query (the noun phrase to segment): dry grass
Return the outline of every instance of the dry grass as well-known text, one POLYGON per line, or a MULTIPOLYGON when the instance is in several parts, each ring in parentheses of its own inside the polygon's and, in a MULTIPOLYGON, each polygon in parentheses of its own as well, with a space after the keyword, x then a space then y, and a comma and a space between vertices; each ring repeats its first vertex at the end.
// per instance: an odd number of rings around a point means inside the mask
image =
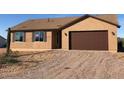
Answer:
POLYGON ((120 78, 124 78, 124 58, 123 53, 115 53, 115 54, 107 52, 89 51, 74 51, 52 50, 53 51, 39 52, 35 52, 29 53, 31 52, 23 53, 19 53, 17 52, 13 55, 16 55, 16 57, 20 62, 11 66, 6 66, 0 69, 0 78, 42 78, 46 79, 48 78, 53 79, 57 78, 61 79, 74 79, 84 79, 82 78, 89 79, 97 79, 95 78, 102 79, 107 79, 115 78, 113 79, 120 78))
POLYGON ((118 52, 120 53, 115 53, 113 56, 121 61, 123 61, 124 63, 124 52, 118 52))

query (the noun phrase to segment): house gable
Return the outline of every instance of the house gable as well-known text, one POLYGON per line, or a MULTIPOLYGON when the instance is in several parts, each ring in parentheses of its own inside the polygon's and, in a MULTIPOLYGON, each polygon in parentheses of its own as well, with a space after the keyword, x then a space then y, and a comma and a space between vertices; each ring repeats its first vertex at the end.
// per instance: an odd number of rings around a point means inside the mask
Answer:
POLYGON ((82 16, 79 18, 71 22, 60 28, 61 29, 66 29, 66 28, 71 26, 77 23, 85 20, 90 17, 103 22, 110 24, 119 28, 120 28, 120 24, 119 26, 118 24, 115 20, 115 22, 111 22, 112 19, 114 20, 118 19, 114 17, 116 16, 109 16, 114 18, 111 19, 109 18, 110 19, 106 18, 104 18, 108 16, 105 15, 105 17, 101 18, 103 17, 101 16, 93 16, 89 15, 85 15, 83 16, 82 16))

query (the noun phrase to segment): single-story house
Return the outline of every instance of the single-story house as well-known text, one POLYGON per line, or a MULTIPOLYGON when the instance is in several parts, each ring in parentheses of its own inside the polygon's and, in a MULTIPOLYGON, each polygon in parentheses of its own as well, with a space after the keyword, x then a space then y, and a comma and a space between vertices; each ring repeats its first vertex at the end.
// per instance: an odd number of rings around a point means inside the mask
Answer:
POLYGON ((11 36, 10 43, 10 49, 13 51, 36 51, 52 49, 60 49, 83 50, 96 50, 115 51, 116 53, 117 49, 117 29, 121 27, 120 26, 118 23, 118 20, 116 15, 114 14, 94 15, 89 15, 88 14, 84 15, 75 17, 55 18, 41 19, 36 19, 28 20, 15 26, 10 28, 10 38, 11 36))
POLYGON ((0 36, 0 48, 5 48, 6 46, 6 39, 4 37, 0 36))

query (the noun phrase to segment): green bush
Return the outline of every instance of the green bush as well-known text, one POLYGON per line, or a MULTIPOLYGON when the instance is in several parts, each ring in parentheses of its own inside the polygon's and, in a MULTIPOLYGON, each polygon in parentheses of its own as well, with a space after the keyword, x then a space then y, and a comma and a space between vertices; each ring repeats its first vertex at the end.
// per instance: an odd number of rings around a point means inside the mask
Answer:
POLYGON ((122 46, 124 49, 124 37, 122 40, 122 46))

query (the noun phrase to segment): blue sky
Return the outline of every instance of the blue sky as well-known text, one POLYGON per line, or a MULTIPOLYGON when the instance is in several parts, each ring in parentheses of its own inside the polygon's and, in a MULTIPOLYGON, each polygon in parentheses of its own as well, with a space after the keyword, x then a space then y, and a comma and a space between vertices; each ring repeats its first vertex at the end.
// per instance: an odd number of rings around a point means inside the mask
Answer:
MULTIPOLYGON (((0 14, 0 35, 6 38, 7 36, 6 28, 7 29, 9 27, 13 27, 11 26, 17 25, 17 24, 29 19, 42 18, 51 18, 60 17, 75 16, 79 16, 83 14, 0 14)), ((122 27, 118 29, 118 37, 124 37, 124 15, 122 14, 118 14, 119 23, 121 26, 122 27)))

